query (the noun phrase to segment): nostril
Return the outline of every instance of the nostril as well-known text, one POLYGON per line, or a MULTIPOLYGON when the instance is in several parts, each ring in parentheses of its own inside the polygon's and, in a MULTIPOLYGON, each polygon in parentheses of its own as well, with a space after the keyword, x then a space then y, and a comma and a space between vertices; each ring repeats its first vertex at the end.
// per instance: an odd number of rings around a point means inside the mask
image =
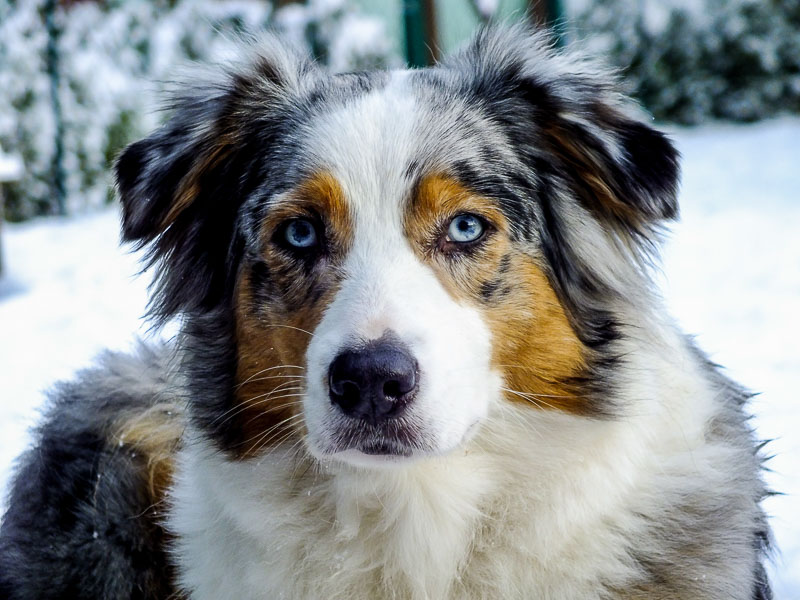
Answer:
POLYGON ((417 384, 416 365, 412 362, 406 363, 400 373, 396 373, 394 377, 385 381, 383 385, 383 393, 385 397, 395 399, 400 399, 410 393, 416 388, 417 384))
POLYGON ((394 398, 398 398, 405 393, 400 391, 401 386, 399 382, 395 380, 391 380, 384 383, 383 388, 383 394, 387 397, 394 398))
POLYGON ((345 409, 357 405, 360 400, 360 389, 356 383, 348 381, 342 384, 340 393, 338 394, 340 397, 338 401, 345 409))
POLYGON ((329 386, 331 393, 340 396, 344 395, 347 387, 358 387, 355 383, 346 379, 342 378, 341 374, 332 368, 329 374, 329 386))

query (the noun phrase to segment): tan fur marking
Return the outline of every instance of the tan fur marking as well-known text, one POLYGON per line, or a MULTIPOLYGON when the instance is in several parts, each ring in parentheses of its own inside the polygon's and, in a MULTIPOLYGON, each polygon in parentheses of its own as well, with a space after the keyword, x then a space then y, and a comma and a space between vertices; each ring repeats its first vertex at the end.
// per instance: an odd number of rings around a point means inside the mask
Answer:
POLYGON ((213 148, 195 162, 190 170, 181 181, 169 211, 163 219, 160 226, 162 231, 167 229, 189 205, 195 201, 200 192, 200 177, 221 162, 231 151, 233 146, 226 137, 222 137, 213 148))
POLYGON ((589 408, 571 382, 584 368, 584 348, 571 326, 564 309, 544 272, 532 257, 513 245, 508 234, 509 225, 504 215, 491 200, 473 193, 453 179, 443 175, 433 175, 421 180, 406 220, 406 232, 421 259, 429 264, 451 296, 458 302, 471 304, 480 310, 493 335, 492 365, 504 374, 507 400, 545 409, 556 409, 573 413, 587 413, 589 408), (486 219, 493 227, 483 245, 468 253, 444 253, 436 246, 451 218, 460 213, 476 214, 486 219), (483 290, 489 287, 493 293, 486 299, 483 290))
POLYGON ((270 210, 262 226, 262 239, 268 244, 272 234, 279 225, 290 218, 317 216, 323 218, 328 242, 334 251, 344 253, 348 247, 353 235, 353 225, 349 207, 342 189, 335 177, 327 172, 320 172, 309 178, 288 194, 288 198, 270 210))
POLYGON ((237 295, 237 349, 238 353, 236 403, 230 416, 240 422, 244 445, 238 450, 241 457, 255 456, 261 448, 268 448, 286 440, 301 428, 300 409, 300 397, 305 387, 305 352, 311 337, 305 326, 313 327, 322 315, 285 315, 270 312, 269 307, 264 307, 265 316, 253 313, 254 302, 250 288, 251 282, 246 277, 241 279, 237 295))
POLYGON ((425 243, 427 247, 421 249, 429 254, 433 251, 432 246, 445 224, 456 215, 467 212, 476 214, 483 217, 504 233, 507 231, 507 223, 503 214, 493 203, 475 194, 450 177, 436 174, 423 178, 418 184, 411 206, 411 210, 406 219, 406 232, 410 239, 419 243, 425 243))
POLYGON ((580 374, 584 366, 583 346, 570 325, 562 306, 543 271, 527 255, 513 252, 507 279, 511 284, 509 294, 495 305, 486 306, 483 311, 493 335, 493 365, 504 374, 507 398, 512 401, 526 403, 539 408, 551 408, 579 414, 588 411, 580 393, 570 381, 580 374))
POLYGON ((115 447, 126 447, 141 455, 146 462, 148 490, 154 504, 162 500, 165 492, 171 483, 174 466, 174 457, 180 444, 185 426, 185 410, 180 404, 169 402, 159 402, 142 412, 127 415, 117 422, 111 441, 115 447))
POLYGON ((236 293, 236 323, 238 360, 235 417, 242 428, 244 444, 240 450, 240 457, 256 456, 261 450, 296 437, 303 432, 300 402, 305 386, 305 356, 308 345, 325 309, 334 296, 337 288, 333 273, 338 258, 344 255, 352 237, 352 219, 342 190, 335 178, 327 173, 321 173, 305 181, 284 201, 270 211, 261 227, 265 250, 263 258, 269 269, 277 271, 290 269, 290 278, 275 283, 278 302, 258 305, 252 281, 245 271, 240 276, 236 293), (271 241, 274 232, 286 219, 313 216, 320 217, 324 223, 327 246, 324 258, 326 265, 310 275, 299 269, 292 271, 291 260, 275 248, 271 241), (309 289, 320 289, 319 297, 309 293, 309 289))

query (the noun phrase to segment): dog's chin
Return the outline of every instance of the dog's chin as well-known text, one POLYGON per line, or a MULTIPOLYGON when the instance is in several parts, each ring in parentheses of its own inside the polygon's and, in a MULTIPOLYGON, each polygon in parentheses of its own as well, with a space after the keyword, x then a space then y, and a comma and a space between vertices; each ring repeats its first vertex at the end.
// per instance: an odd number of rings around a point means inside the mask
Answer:
POLYGON ((479 421, 475 421, 461 436, 454 436, 457 440, 450 444, 437 444, 426 441, 424 436, 414 437, 406 435, 396 436, 373 433, 362 437, 350 435, 345 436, 346 442, 342 441, 342 436, 335 436, 340 441, 321 444, 308 443, 311 451, 318 459, 325 461, 332 460, 359 467, 394 467, 412 464, 426 459, 444 456, 464 446, 474 435, 479 426, 479 421))
POLYGON ((404 448, 396 448, 388 446, 374 445, 361 448, 353 448, 326 454, 326 458, 357 467, 380 468, 389 468, 409 465, 425 457, 425 453, 404 448))

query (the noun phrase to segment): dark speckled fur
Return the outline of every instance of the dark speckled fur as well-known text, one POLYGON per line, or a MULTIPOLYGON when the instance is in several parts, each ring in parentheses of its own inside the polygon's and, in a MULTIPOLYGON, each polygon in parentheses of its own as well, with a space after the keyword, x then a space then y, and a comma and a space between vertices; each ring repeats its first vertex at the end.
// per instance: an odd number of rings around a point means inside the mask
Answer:
POLYGON ((75 381, 58 385, 51 393, 49 408, 35 435, 34 447, 20 457, 0 535, 0 597, 9 600, 123 600, 163 600, 172 594, 171 571, 165 552, 165 533, 158 523, 159 506, 154 506, 146 481, 146 458, 130 447, 113 442, 115 424, 124 414, 148 408, 175 390, 167 375, 167 350, 142 346, 135 355, 105 353, 96 368, 83 371, 75 381))

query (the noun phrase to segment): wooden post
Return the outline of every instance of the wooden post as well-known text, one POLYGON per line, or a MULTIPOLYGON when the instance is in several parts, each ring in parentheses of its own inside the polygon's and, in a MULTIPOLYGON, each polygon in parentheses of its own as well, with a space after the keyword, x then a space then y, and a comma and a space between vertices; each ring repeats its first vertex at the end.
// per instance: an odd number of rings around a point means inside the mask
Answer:
POLYGON ((4 214, 2 183, 7 182, 16 181, 21 177, 23 170, 22 161, 18 158, 20 157, 5 155, 0 147, 0 274, 2 274, 3 268, 2 237, 2 226, 4 214))
POLYGON ((433 64, 439 57, 435 12, 435 0, 403 0, 403 13, 406 44, 406 55, 409 66, 414 67, 424 67, 433 64))
POLYGON ((561 0, 529 0, 529 12, 533 20, 537 26, 546 27, 550 30, 555 41, 558 46, 562 46, 566 43, 565 18, 563 4, 561 0))

